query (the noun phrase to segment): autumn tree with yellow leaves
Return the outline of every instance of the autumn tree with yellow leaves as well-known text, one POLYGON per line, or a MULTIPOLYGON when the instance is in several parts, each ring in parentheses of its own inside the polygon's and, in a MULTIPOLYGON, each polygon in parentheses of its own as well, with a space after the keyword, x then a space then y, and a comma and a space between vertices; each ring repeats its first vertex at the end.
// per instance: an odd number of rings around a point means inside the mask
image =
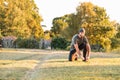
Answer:
POLYGON ((107 14, 105 9, 101 7, 96 6, 89 2, 83 2, 85 3, 81 3, 81 5, 77 7, 77 15, 79 19, 81 19, 80 23, 80 27, 84 27, 86 30, 86 34, 89 39, 90 43, 94 45, 94 44, 98 44, 101 45, 107 52, 111 47, 111 42, 110 38, 114 37, 116 32, 115 29, 114 23, 115 25, 115 23, 110 21, 109 16, 107 14))
MULTIPOLYGON (((68 26, 63 29, 65 30, 62 30, 62 34, 59 35, 64 36, 65 36, 66 39, 71 39, 74 34, 78 32, 81 27, 85 28, 86 32, 86 36, 87 36, 91 45, 98 45, 103 48, 106 50, 104 51, 109 51, 111 48, 111 38, 115 36, 116 32, 115 27, 114 25, 117 23, 115 23, 111 21, 110 21, 109 17, 106 12, 106 10, 102 7, 100 7, 91 3, 92 2, 84 2, 80 4, 76 9, 76 13, 74 14, 75 13, 70 14, 66 14, 69 16, 65 16, 67 17, 64 16, 60 18, 64 19, 62 20, 65 24, 66 22, 68 26), (62 18, 64 17, 65 17, 66 18, 62 18)), ((59 33, 59 30, 61 29, 55 29, 57 30, 55 31, 59 33)), ((56 26, 53 26, 54 29, 57 28, 56 26)), ((56 25, 60 25, 58 22, 56 25)), ((63 28, 61 27, 59 27, 59 28, 63 28)))
POLYGON ((40 24, 41 20, 42 22, 42 17, 39 15, 37 6, 36 5, 34 2, 34 0, 0 0, 0 26, 1 34, 4 36, 12 36, 10 35, 23 38, 29 38, 33 37, 37 39, 40 39, 38 38, 43 37, 43 30, 40 24))

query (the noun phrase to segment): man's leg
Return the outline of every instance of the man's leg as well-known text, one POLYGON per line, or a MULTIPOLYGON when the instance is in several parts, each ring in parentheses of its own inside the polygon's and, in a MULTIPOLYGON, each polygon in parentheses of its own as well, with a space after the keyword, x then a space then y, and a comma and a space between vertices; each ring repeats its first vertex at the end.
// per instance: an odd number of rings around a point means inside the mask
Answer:
POLYGON ((86 45, 85 43, 81 43, 83 44, 79 45, 79 49, 82 50, 83 48, 83 54, 84 60, 82 61, 86 61, 86 56, 87 52, 86 45))
POLYGON ((83 54, 84 60, 82 61, 86 61, 86 59, 87 49, 85 47, 83 50, 83 54))
POLYGON ((75 54, 76 50, 74 49, 75 50, 71 50, 69 54, 69 61, 72 61, 77 60, 77 55, 75 54))

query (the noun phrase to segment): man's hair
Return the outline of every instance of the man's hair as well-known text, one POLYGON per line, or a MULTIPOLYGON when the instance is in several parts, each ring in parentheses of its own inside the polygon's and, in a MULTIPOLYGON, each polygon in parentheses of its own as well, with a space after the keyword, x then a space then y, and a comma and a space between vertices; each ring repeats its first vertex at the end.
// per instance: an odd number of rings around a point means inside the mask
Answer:
POLYGON ((85 29, 84 28, 80 28, 79 32, 85 32, 85 29))

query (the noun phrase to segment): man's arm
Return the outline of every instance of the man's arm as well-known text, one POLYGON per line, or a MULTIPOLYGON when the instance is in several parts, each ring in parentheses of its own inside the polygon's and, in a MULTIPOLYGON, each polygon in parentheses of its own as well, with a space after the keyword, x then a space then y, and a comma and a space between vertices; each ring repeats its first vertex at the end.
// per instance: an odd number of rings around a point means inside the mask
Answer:
POLYGON ((88 60, 90 57, 91 48, 88 42, 86 45, 87 53, 87 55, 86 56, 88 60))
POLYGON ((77 42, 75 45, 74 43, 74 46, 76 50, 76 52, 80 55, 81 55, 80 51, 78 47, 78 46, 77 42))
POLYGON ((74 46, 78 55, 80 55, 81 59, 84 60, 84 58, 81 53, 78 47, 78 46, 77 42, 75 45, 74 43, 74 46))

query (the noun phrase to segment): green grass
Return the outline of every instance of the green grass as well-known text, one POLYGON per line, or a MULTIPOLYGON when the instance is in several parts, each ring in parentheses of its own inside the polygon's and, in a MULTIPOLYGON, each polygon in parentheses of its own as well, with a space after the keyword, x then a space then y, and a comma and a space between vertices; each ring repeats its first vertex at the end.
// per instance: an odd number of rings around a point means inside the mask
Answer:
POLYGON ((0 80, 38 80, 120 80, 120 54, 106 53, 92 53, 91 55, 91 59, 87 62, 82 62, 82 61, 80 58, 78 61, 70 62, 67 60, 69 52, 67 51, 53 51, 35 50, 23 49, 11 50, 13 49, 7 50, 5 49, 0 52, 0 80), (27 78, 25 79, 25 75, 27 75, 27 78), (30 74, 27 74, 28 73, 30 74))
MULTIPOLYGON (((79 61, 69 62, 65 59, 60 59, 60 56, 59 59, 53 59, 49 60, 41 66, 41 68, 39 72, 38 73, 42 76, 38 76, 37 75, 36 80, 118 80, 120 79, 119 74, 120 76, 120 62, 119 64, 120 59, 120 55, 110 54, 105 54, 93 53, 91 57, 92 57, 89 62, 82 62, 79 58, 79 61)), ((63 58, 64 57, 62 53, 62 55, 61 58, 63 58)), ((64 54, 65 56, 67 55, 65 54, 64 54)))
MULTIPOLYGON (((73 63, 66 62, 68 63, 64 62, 64 63, 59 61, 58 63, 54 63, 50 64, 51 63, 45 63, 50 65, 45 65, 49 67, 42 68, 39 72, 39 74, 40 72, 42 76, 36 78, 38 79, 35 80, 49 80, 47 79, 52 80, 85 80, 83 79, 87 80, 91 80, 89 79, 94 80, 117 80, 119 77, 120 79, 119 74, 120 76, 120 71, 119 69, 120 65, 114 65, 116 64, 109 65, 111 64, 104 65, 102 64, 98 65, 100 64, 96 62, 95 64, 92 62, 86 62, 88 63, 80 62, 73 62, 75 63, 71 62, 73 63), (56 66, 53 66, 54 65, 56 66)), ((100 59, 96 59, 94 60, 98 60, 100 59)), ((110 62, 109 59, 108 61, 110 62)))

